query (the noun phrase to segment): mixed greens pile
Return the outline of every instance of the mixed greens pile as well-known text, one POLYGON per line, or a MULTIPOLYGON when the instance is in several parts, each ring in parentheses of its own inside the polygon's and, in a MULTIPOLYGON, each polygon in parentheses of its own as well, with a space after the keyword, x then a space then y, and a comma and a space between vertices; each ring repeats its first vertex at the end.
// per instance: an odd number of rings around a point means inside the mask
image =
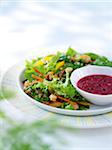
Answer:
POLYGON ((97 55, 98 54, 91 53, 87 53, 81 54, 69 47, 66 53, 58 52, 54 55, 49 55, 45 57, 34 59, 30 62, 26 60, 26 69, 24 73, 25 79, 25 81, 23 81, 24 92, 36 100, 40 102, 54 107, 66 109, 75 110, 84 110, 89 109, 89 108, 91 104, 84 98, 80 95, 72 85, 70 81, 70 76, 73 70, 84 66, 89 64, 94 65, 104 66, 108 66, 112 67, 112 62, 107 59, 106 57, 97 55))

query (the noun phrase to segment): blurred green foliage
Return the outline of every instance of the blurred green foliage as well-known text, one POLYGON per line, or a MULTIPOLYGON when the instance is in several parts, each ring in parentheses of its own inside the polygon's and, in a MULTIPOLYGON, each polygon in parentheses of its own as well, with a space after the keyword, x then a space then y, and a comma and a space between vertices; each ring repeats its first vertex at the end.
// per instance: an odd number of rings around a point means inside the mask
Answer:
POLYGON ((41 120, 43 121, 38 121, 31 123, 26 123, 28 124, 23 123, 19 123, 11 126, 8 128, 4 130, 3 134, 0 135, 0 150, 53 150, 52 147, 53 144, 52 143, 48 143, 44 140, 44 136, 51 137, 57 139, 59 139, 55 137, 57 136, 56 129, 60 128, 59 127, 59 126, 55 121, 51 120, 41 120))
MULTIPOLYGON (((62 144, 63 143, 65 139, 59 135, 57 131, 61 128, 62 129, 64 129, 56 120, 52 119, 36 121, 30 123, 22 122, 18 122, 13 120, 4 113, 5 112, 0 111, 0 121, 1 119, 0 128, 0 150, 51 150, 55 149, 53 147, 54 143, 52 143, 52 140, 57 143, 57 142, 62 144), (46 136, 49 140, 46 141, 45 138, 46 136)), ((6 95, 2 96, 4 95, 0 94, 0 99, 3 100, 4 100, 4 96, 5 98, 6 96, 8 100, 16 94, 9 90, 6 90, 4 94, 6 95)), ((68 128, 69 130, 72 128, 68 128)))
POLYGON ((0 100, 9 99, 14 97, 16 93, 13 91, 9 89, 7 89, 3 88, 5 89, 0 89, 0 100))

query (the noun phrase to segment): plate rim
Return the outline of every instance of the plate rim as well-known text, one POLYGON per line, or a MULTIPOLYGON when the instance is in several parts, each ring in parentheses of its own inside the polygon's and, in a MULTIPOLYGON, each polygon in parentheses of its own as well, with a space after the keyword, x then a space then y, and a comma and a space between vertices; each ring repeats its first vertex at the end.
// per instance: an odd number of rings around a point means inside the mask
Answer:
MULTIPOLYGON (((97 124, 93 126, 87 125, 89 126, 83 126, 79 124, 79 125, 74 124, 73 128, 86 129, 87 129, 91 128, 89 129, 94 128, 101 128, 108 127, 112 127, 112 123, 111 122, 107 124, 102 123, 104 124, 97 124)), ((18 63, 17 63, 7 69, 7 71, 5 71, 3 75, 1 80, 1 84, 0 84, 2 87, 3 83, 3 79, 5 74, 8 73, 9 73, 9 71, 15 67, 21 67, 19 66, 21 63, 22 62, 18 63)), ((85 119, 87 117, 96 117, 96 115, 93 115, 91 116, 85 116, 84 115, 85 119)), ((82 116, 75 116, 73 117, 79 117, 81 118, 84 116, 82 116)), ((12 105, 14 104, 11 104, 6 98, 6 102, 7 101, 12 105)), ((18 109, 20 109, 15 106, 14 107, 18 109)), ((104 115, 106 114, 102 114, 102 116, 104 115)), ((97 116, 101 116, 99 115, 97 115, 97 116)), ((65 114, 64 116, 66 116, 65 114)), ((72 118, 73 116, 71 116, 72 118)), ((34 101, 34 100, 33 99, 33 101, 34 101)), ((21 109, 21 111, 22 111, 22 110, 21 109)), ((51 111, 51 113, 52 113, 52 112, 51 111)), ((107 114, 108 114, 108 113, 107 112, 107 114)))

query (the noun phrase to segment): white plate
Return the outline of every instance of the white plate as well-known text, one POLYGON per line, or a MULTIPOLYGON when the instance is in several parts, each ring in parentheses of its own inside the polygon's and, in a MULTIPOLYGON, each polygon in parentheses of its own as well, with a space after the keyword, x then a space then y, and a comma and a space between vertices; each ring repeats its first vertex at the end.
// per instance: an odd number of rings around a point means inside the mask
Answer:
POLYGON ((34 104, 46 110, 57 113, 67 115, 81 116, 96 115, 106 113, 112 111, 112 104, 111 104, 107 106, 99 106, 93 105, 89 108, 91 109, 85 110, 69 110, 63 109, 52 107, 37 101, 32 98, 25 93, 22 88, 23 88, 22 85, 22 81, 24 81, 24 72, 25 68, 22 62, 21 64, 19 64, 20 69, 19 70, 17 74, 17 82, 16 80, 19 89, 24 96, 28 99, 34 104))
POLYGON ((112 105, 108 106, 101 106, 103 107, 95 106, 95 105, 90 108, 90 110, 82 111, 67 110, 56 108, 54 108, 40 103, 33 100, 29 99, 29 97, 22 93, 18 87, 17 85, 18 75, 23 68, 24 67, 23 63, 19 63, 21 64, 18 64, 9 69, 4 76, 3 80, 2 81, 2 87, 3 89, 10 88, 16 91, 16 93, 17 93, 15 98, 9 101, 10 103, 20 110, 27 114, 28 118, 31 117, 39 119, 45 118, 49 118, 51 117, 59 121, 62 125, 67 126, 75 127, 80 128, 92 128, 105 127, 112 126, 112 113, 110 113, 104 114, 103 113, 109 112, 112 111, 112 105), (95 116, 87 116, 90 115, 94 115, 92 114, 96 115, 100 114, 103 114, 103 115, 95 116), (82 115, 84 116, 85 115, 87 117, 77 117, 82 115), (52 112, 48 112, 51 111, 56 112, 56 113, 50 113, 52 112), (68 115, 59 115, 61 114, 66 114, 68 115), (67 116, 69 115, 75 115, 73 116, 67 116), (50 111, 44 110, 46 109, 49 110, 50 111), (58 113, 61 113, 59 114, 55 114, 58 113), (45 108, 44 109, 40 109, 43 108, 45 108), (52 110, 50 109, 52 108, 52 110))

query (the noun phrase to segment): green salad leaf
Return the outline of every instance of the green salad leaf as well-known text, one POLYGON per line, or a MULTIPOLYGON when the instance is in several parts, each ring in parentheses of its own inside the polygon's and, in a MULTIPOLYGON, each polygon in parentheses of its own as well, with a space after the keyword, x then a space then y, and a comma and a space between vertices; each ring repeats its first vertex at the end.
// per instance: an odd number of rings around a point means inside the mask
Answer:
POLYGON ((112 67, 112 62, 107 59, 107 58, 103 56, 104 57, 100 57, 93 62, 92 64, 102 66, 107 66, 112 67))
POLYGON ((73 106, 70 104, 66 106, 65 105, 65 109, 74 110, 73 106))
POLYGON ((51 60, 49 62, 47 66, 47 72, 50 71, 56 70, 55 69, 55 67, 58 61, 62 54, 63 53, 58 52, 57 54, 53 56, 51 60))
POLYGON ((62 81, 58 81, 58 78, 55 78, 51 81, 45 81, 45 84, 49 87, 47 88, 52 89, 52 92, 55 92, 57 96, 58 95, 61 95, 65 97, 72 98, 75 96, 76 92, 76 90, 72 85, 69 80, 71 80, 69 78, 69 74, 70 73, 66 72, 66 78, 64 84, 62 81))
POLYGON ((34 74, 36 75, 36 74, 33 69, 26 69, 24 73, 24 75, 25 79, 29 79, 27 80, 32 81, 34 79, 31 77, 33 73, 34 74))
POLYGON ((100 56, 98 54, 92 53, 84 53, 89 56, 90 56, 92 60, 100 59, 99 58, 100 56))
POLYGON ((98 55, 99 54, 91 53, 84 53, 89 56, 90 56, 93 61, 91 64, 101 66, 107 66, 112 67, 112 61, 108 60, 106 57, 98 55))
POLYGON ((69 47, 66 53, 66 55, 71 56, 71 57, 76 55, 77 53, 75 50, 70 47, 69 47))
POLYGON ((53 80, 54 81, 47 81, 47 85, 50 91, 55 93, 56 95, 60 95, 66 97, 73 98, 75 95, 76 90, 74 88, 70 83, 66 86, 65 87, 64 83, 53 80))
POLYGON ((26 60, 25 65, 27 69, 32 69, 33 67, 33 66, 37 60, 36 59, 32 59, 32 61, 30 61, 26 60))
POLYGON ((69 47, 66 53, 57 52, 57 54, 51 56, 49 60, 48 56, 40 58, 34 59, 31 61, 26 61, 26 68, 24 74, 27 86, 27 80, 29 84, 26 88, 24 83, 24 91, 30 96, 36 100, 48 104, 48 105, 57 102, 55 103, 59 105, 52 105, 54 106, 65 109, 73 109, 72 104, 70 104, 70 101, 72 101, 76 102, 79 106, 77 109, 81 110, 85 110, 89 108, 89 105, 85 106, 77 102, 86 102, 87 100, 81 96, 73 86, 70 81, 70 76, 73 70, 80 68, 89 64, 91 65, 106 66, 112 67, 112 61, 111 61, 105 57, 94 53, 89 52, 87 53, 81 54, 74 50, 73 48, 69 47), (66 98, 69 102, 66 103, 66 98), (33 79, 32 74, 35 75, 33 79), (37 82, 34 81, 36 80, 37 82), (58 97, 60 96, 61 98, 58 97))

